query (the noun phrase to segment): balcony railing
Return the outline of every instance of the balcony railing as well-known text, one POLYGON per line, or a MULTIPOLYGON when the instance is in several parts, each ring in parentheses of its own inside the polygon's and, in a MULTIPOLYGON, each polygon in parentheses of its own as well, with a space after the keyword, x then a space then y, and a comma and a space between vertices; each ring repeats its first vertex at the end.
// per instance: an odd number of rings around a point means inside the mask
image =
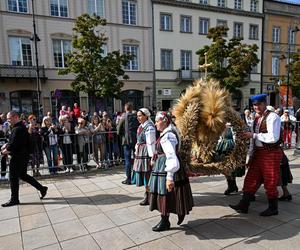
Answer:
MULTIPOLYGON (((36 67, 34 66, 22 66, 6 65, 0 64, 0 78, 4 79, 5 78, 17 78, 35 79, 36 77, 36 67)), ((39 74, 40 78, 44 80, 46 79, 45 70, 44 66, 39 66, 39 74)))
POLYGON ((201 77, 201 72, 197 71, 187 70, 183 70, 179 69, 178 72, 177 80, 178 84, 179 84, 184 81, 194 81, 192 80, 197 79, 201 77))

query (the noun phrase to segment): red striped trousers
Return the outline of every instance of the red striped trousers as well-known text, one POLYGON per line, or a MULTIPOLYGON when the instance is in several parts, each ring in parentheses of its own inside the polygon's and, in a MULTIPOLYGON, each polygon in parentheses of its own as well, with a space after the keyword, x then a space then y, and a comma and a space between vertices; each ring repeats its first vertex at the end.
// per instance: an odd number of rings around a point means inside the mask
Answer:
POLYGON ((244 182, 243 192, 246 193, 255 194, 258 189, 263 182, 265 188, 268 199, 273 199, 278 197, 278 193, 277 186, 279 182, 280 176, 280 162, 283 156, 283 153, 281 149, 273 149, 269 150, 261 148, 256 148, 254 151, 252 162, 250 165, 246 176, 244 182))

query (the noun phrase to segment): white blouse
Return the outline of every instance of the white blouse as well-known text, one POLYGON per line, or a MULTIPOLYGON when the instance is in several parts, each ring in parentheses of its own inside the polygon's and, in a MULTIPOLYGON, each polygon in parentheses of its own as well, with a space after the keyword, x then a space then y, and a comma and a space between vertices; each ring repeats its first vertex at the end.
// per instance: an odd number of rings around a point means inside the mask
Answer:
POLYGON ((179 161, 176 154, 176 145, 179 143, 174 133, 169 131, 172 129, 171 125, 165 129, 162 133, 163 134, 160 141, 163 150, 166 156, 166 166, 165 170, 167 173, 167 180, 173 181, 173 177, 174 173, 178 171, 180 166, 179 161))
POLYGON ((145 132, 146 140, 147 149, 148 153, 148 156, 151 157, 153 156, 155 152, 156 134, 156 130, 154 125, 149 125, 147 124, 152 123, 151 121, 147 120, 142 124, 141 125, 143 129, 146 125, 148 125, 145 132))

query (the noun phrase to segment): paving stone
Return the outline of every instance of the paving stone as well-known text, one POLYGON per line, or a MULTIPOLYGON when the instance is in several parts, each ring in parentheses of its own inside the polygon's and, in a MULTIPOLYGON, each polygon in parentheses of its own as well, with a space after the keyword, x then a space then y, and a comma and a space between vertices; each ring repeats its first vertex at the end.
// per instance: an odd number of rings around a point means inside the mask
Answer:
POLYGON ((105 212, 118 209, 123 208, 124 204, 122 204, 117 200, 113 198, 109 198, 109 199, 102 200, 100 201, 96 201, 95 203, 99 209, 100 209, 104 212, 105 212))
POLYGON ((152 231, 152 227, 147 223, 143 221, 140 221, 125 225, 120 227, 121 230, 127 234, 129 238, 135 242, 136 244, 140 244, 162 237, 162 234, 155 232, 152 231))
POLYGON ((21 230, 24 231, 30 230, 33 229, 50 225, 50 222, 46 213, 39 213, 35 214, 26 216, 20 217, 21 226, 21 230))
POLYGON ((54 210, 51 210, 47 212, 48 215, 52 224, 59 223, 65 221, 67 221, 77 219, 77 217, 76 215, 70 207, 67 207, 58 209, 54 210))
POLYGON ((74 238, 81 236, 87 235, 88 233, 88 232, 79 220, 75 220, 73 221, 69 221, 53 225, 54 230, 60 242, 61 241, 62 241, 74 238))
POLYGON ((118 187, 117 185, 112 182, 108 181, 102 181, 104 182, 99 182, 95 183, 98 187, 104 190, 118 187))
POLYGON ((42 204, 32 205, 22 205, 22 204, 18 206, 19 210, 20 217, 21 216, 25 216, 34 214, 39 213, 45 212, 45 209, 43 204, 41 203, 42 204))
POLYGON ((20 232, 20 227, 19 218, 12 218, 14 219, 10 219, 1 221, 0 226, 0 237, 2 236, 11 234, 20 232))
POLYGON ((79 194, 81 195, 76 195, 64 197, 67 202, 70 206, 75 206, 81 204, 90 204, 91 202, 91 200, 83 194, 79 194))
POLYGON ((35 249, 36 250, 61 250, 61 248, 59 244, 52 244, 54 245, 50 245, 43 247, 35 249))
POLYGON ((92 183, 89 184, 85 185, 83 185, 78 187, 83 193, 96 191, 99 190, 99 186, 96 185, 92 183))
POLYGON ((102 213, 102 212, 95 204, 91 203, 89 204, 84 204, 76 205, 72 206, 72 208, 76 215, 80 218, 87 217, 92 215, 96 215, 102 213))
POLYGON ((62 242, 61 245, 63 250, 100 250, 100 248, 93 238, 89 235, 85 235, 87 236, 84 236, 62 242))
POLYGON ((106 212, 106 215, 118 226, 126 224, 140 220, 139 217, 128 209, 126 208, 121 208, 123 209, 119 209, 111 211, 106 212))
MULTIPOLYGON (((22 244, 22 242, 21 233, 15 233, 17 234, 12 234, 0 237, 0 249, 3 250, 18 250, 23 249, 22 244)), ((1 225, 2 227, 2 224, 1 225)))
POLYGON ((71 187, 73 188, 61 189, 59 190, 61 193, 63 197, 65 197, 77 195, 82 195, 83 197, 83 194, 81 190, 75 186, 71 187))
POLYGON ((18 217, 19 215, 18 210, 18 206, 13 206, 11 207, 1 208, 0 211, 0 221, 9 219, 18 217))
POLYGON ((87 217, 82 218, 80 219, 81 221, 90 233, 94 233, 95 232, 100 231, 114 227, 115 227, 115 225, 106 215, 102 213, 102 214, 95 215, 87 217))
POLYGON ((198 249, 205 250, 214 250, 221 249, 221 247, 215 244, 211 241, 199 235, 195 232, 191 230, 183 232, 182 232, 168 236, 167 238, 179 247, 189 250, 200 250, 198 249))
POLYGON ((142 250, 150 250, 157 249, 172 250, 183 249, 177 246, 171 241, 166 238, 162 238, 162 239, 155 240, 148 243, 146 243, 141 245, 140 244, 138 248, 142 250))
POLYGON ((101 248, 101 249, 106 250, 110 249, 115 250, 128 248, 136 245, 135 244, 131 239, 130 241, 129 237, 118 228, 113 228, 111 229, 110 229, 95 233, 92 234, 93 237, 97 242, 101 248))
POLYGON ((45 227, 39 228, 23 232, 23 239, 24 249, 32 249, 50 245, 57 243, 57 240, 53 230, 51 226, 47 226, 45 227))

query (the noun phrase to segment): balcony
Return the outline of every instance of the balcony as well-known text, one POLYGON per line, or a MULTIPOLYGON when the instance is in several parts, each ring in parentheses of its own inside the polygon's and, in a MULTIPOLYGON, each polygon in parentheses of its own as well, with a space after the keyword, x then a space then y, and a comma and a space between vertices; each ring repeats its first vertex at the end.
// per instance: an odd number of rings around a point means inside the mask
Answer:
MULTIPOLYGON (((36 67, 32 66, 22 66, 6 65, 0 64, 0 79, 13 79, 11 78, 17 79, 21 79, 19 78, 26 79, 36 79, 36 67)), ((44 66, 39 66, 39 71, 40 79, 42 80, 46 80, 47 78, 45 74, 45 70, 44 66)))
POLYGON ((187 70, 183 70, 179 69, 178 72, 176 80, 177 84, 179 84, 183 82, 191 82, 201 77, 201 72, 197 71, 187 70))

